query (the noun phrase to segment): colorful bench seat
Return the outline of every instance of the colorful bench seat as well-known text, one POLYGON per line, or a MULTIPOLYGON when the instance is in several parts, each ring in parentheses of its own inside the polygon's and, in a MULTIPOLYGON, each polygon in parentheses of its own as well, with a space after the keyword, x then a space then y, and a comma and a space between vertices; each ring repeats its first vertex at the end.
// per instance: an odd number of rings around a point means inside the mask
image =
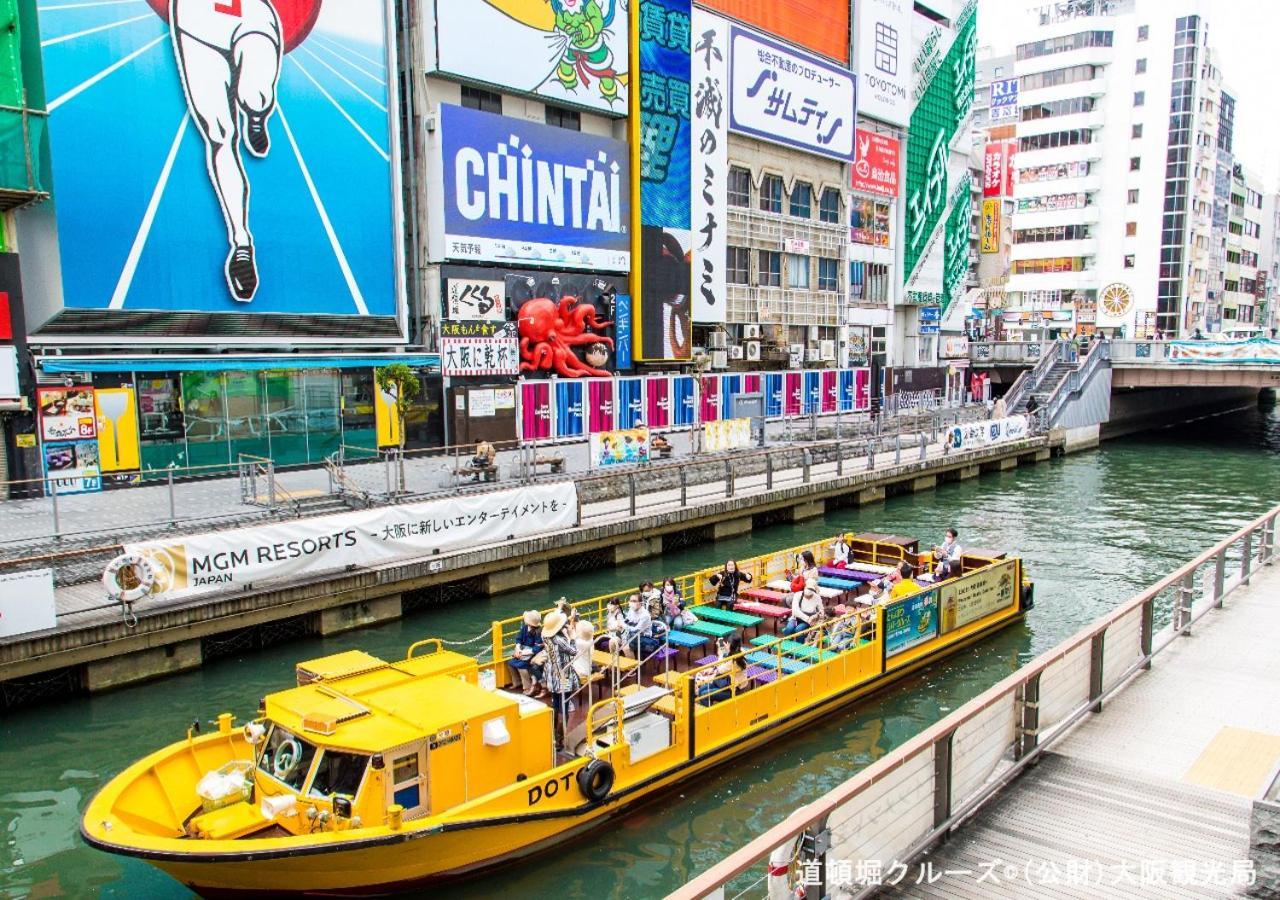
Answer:
POLYGON ((855 567, 848 568, 830 567, 819 567, 820 576, 862 583, 878 579, 883 574, 855 567))
POLYGON ((745 675, 750 679, 760 684, 766 684, 777 680, 778 675, 776 670, 771 668, 759 665, 751 665, 745 669, 745 675))
POLYGON ((790 613, 789 607, 753 600, 747 600, 739 599, 735 605, 735 609, 765 617, 777 619, 788 617, 790 613))
MULTIPOLYGON (((803 643, 791 640, 784 640, 779 645, 783 653, 792 656, 807 660, 811 662, 826 661, 837 656, 837 652, 817 648, 803 643)), ((750 643, 759 648, 771 644, 777 639, 766 635, 752 639, 750 643)))
POLYGON ((764 667, 776 669, 780 667, 785 674, 791 674, 801 671, 809 666, 808 662, 785 656, 779 657, 772 653, 764 651, 757 651, 746 655, 745 659, 750 663, 764 667))
POLYGON ((712 605, 699 605, 690 609, 699 620, 713 622, 743 628, 748 628, 760 625, 764 619, 757 615, 750 615, 730 610, 725 610, 712 605))
POLYGON ((683 649, 690 649, 703 646, 707 643, 709 639, 706 635, 698 634, 691 634, 683 631, 673 630, 668 632, 667 637, 667 642, 671 645, 683 649))
POLYGON ((739 597, 738 605, 741 605, 743 597, 768 604, 774 604, 786 607, 789 613, 790 591, 781 591, 765 588, 752 588, 742 592, 739 597))
MULTIPOLYGON (((789 603, 790 589, 790 583, 782 578, 768 583, 767 588, 776 591, 785 593, 789 603)), ((839 598, 845 591, 823 586, 819 584, 819 593, 825 599, 831 600, 839 598)))
POLYGON ((681 625, 683 630, 716 638, 723 638, 734 634, 737 630, 734 626, 700 619, 690 624, 681 625))

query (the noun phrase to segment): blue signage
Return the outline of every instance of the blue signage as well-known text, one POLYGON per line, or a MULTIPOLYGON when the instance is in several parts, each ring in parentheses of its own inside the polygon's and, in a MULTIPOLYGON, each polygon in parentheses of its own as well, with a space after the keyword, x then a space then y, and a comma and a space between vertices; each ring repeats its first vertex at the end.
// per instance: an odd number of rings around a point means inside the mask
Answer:
POLYGON ((579 436, 584 435, 583 397, 583 382, 571 380, 557 380, 555 384, 555 405, 556 415, 555 432, 556 437, 579 436))
POLYGON ((630 189, 627 145, 619 141, 443 103, 440 108, 443 189, 434 197, 444 228, 443 257, 458 260, 478 260, 619 272, 630 269, 630 189))
MULTIPOLYGON (((399 313, 398 221, 401 208, 392 173, 401 164, 390 136, 399 112, 391 101, 383 23, 390 3, 321 3, 317 0, 242 0, 224 4, 153 0, 130 4, 95 2, 42 6, 38 20, 56 207, 56 236, 63 307, 91 310, 394 317, 399 313)), ((351 331, 337 327, 315 335, 339 341, 351 331)), ((24 251, 39 252, 34 233, 24 251)))
POLYGON ((937 306, 924 306, 919 308, 919 320, 922 322, 936 322, 940 321, 941 315, 941 308, 937 306))
POLYGON ((615 302, 614 318, 615 358, 615 368, 620 371, 630 369, 633 364, 632 335, 632 299, 630 295, 618 295, 615 302))
POLYGON ((930 640, 937 636, 939 627, 938 600, 938 590, 934 589, 891 603, 885 607, 884 622, 885 628, 886 656, 891 657, 905 650, 930 640))
POLYGON ((1018 112, 1018 100, 1019 82, 1017 78, 992 81, 990 88, 990 121, 995 122, 1016 120, 1018 112))

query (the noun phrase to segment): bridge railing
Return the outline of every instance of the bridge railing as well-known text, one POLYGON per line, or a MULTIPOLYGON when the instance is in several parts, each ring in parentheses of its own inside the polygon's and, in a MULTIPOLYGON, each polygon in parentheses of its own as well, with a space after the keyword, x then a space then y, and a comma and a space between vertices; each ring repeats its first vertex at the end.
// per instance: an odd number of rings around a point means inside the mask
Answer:
POLYGON ((799 882, 817 886, 816 896, 827 896, 835 886, 852 897, 868 897, 879 889, 876 873, 911 864, 925 851, 995 795, 1084 716, 1102 710, 1103 703, 1179 637, 1189 635, 1195 622, 1249 580, 1258 566, 1273 563, 1279 505, 1027 665, 825 795, 807 805, 669 896, 681 900, 765 895, 778 896, 799 882), (865 873, 862 880, 843 880, 849 872, 865 873), (1157 620, 1168 618, 1169 624, 1157 632, 1157 620))
POLYGON ((1169 342, 1160 341, 1113 340, 1109 342, 1111 346, 1111 359, 1117 363, 1161 363, 1168 357, 1169 342))
POLYGON ((1016 364, 1029 365, 1038 362, 1043 354, 1046 345, 1053 342, 1029 341, 985 341, 969 343, 969 357, 971 362, 995 364, 1016 364))
POLYGON ((1016 410, 1021 402, 1038 389, 1055 363, 1069 359, 1072 349, 1070 341, 1058 340, 1045 345, 1037 344, 1028 344, 1028 346, 1039 346, 1043 348, 1043 352, 1034 366, 1020 374, 1005 395, 1007 408, 1011 411, 1016 410))

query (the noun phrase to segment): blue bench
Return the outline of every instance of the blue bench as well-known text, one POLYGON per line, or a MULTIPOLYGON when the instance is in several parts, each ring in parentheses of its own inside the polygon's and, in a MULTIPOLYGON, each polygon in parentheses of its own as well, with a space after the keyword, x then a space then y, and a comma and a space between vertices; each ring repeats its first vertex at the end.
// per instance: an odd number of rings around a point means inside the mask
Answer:
POLYGON ((746 660, 753 664, 768 668, 776 669, 780 667, 785 674, 792 674, 808 667, 809 663, 799 660, 784 656, 780 658, 769 652, 763 651, 757 651, 746 655, 746 660))
POLYGON ((854 591, 860 588, 862 582, 822 576, 817 580, 820 587, 830 588, 838 591, 845 592, 854 591))
POLYGON ((670 645, 683 649, 690 649, 704 646, 708 642, 709 638, 704 635, 698 635, 676 630, 668 631, 666 639, 670 645))

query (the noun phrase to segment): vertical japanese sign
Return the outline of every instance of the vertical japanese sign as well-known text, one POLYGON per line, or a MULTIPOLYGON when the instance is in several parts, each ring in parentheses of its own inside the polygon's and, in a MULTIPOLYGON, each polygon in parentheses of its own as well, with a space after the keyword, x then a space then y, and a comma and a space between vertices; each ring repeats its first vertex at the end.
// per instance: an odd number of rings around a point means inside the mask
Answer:
POLYGON ((726 100, 728 84, 728 25, 725 20, 696 8, 692 15, 693 31, 692 86, 693 90, 692 179, 693 285, 692 319, 700 323, 724 323, 726 319, 726 258, 727 174, 728 170, 726 100))
POLYGON ((855 7, 858 52, 855 58, 861 78, 859 104, 859 113, 894 125, 906 125, 910 115, 911 66, 910 61, 912 0, 859 0, 855 7))
POLYGON ((856 155, 851 171, 851 187, 856 191, 896 198, 899 192, 900 140, 858 128, 856 135, 856 155))
POLYGON ((633 129, 639 128, 641 232, 639 266, 642 274, 639 309, 632 327, 638 335, 639 360, 685 360, 691 357, 691 192, 691 0, 638 0, 639 83, 639 116, 633 116, 633 129))
POLYGON ((985 145, 983 171, 983 198, 996 197, 1002 195, 1006 179, 1007 163, 1005 155, 1008 146, 1007 142, 989 142, 985 145))
POLYGON ((993 198, 983 199, 982 205, 981 224, 981 253, 988 254, 998 252, 999 248, 1000 222, 1000 200, 993 198))

